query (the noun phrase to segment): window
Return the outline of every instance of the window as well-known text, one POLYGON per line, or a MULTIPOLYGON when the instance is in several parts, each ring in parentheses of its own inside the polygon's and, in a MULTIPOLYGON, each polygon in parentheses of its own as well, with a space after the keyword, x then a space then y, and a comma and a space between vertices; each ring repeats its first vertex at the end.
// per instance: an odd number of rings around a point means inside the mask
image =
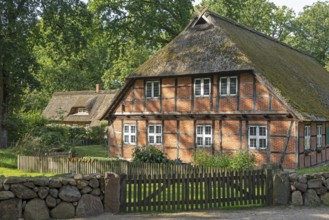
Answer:
POLYGON ((200 97, 209 96, 210 94, 210 86, 211 88, 210 78, 199 78, 194 80, 194 93, 196 97, 200 97))
POLYGON ((223 96, 236 96, 237 94, 237 85, 238 85, 237 81, 237 77, 235 76, 233 77, 221 77, 220 80, 220 95, 223 96))
POLYGON ((129 125, 125 124, 124 127, 124 140, 123 140, 125 144, 136 144, 136 125, 129 125))
POLYGON ((210 147, 212 144, 212 126, 210 125, 197 125, 196 130, 196 142, 197 146, 206 146, 210 147))
POLYGON ((162 144, 162 125, 159 125, 153 124, 148 126, 148 143, 152 145, 162 144))
POLYGON ((310 132, 310 125, 306 125, 304 128, 304 148, 306 149, 310 149, 310 141, 311 137, 310 132))
POLYGON ((317 130, 316 128, 317 132, 317 147, 322 147, 322 125, 317 125, 317 130))
POLYGON ((267 127, 265 126, 249 126, 249 128, 248 143, 250 148, 263 149, 267 148, 267 127))
POLYGON ((88 115, 88 113, 87 108, 81 107, 79 107, 76 112, 75 115, 88 115))
POLYGON ((155 98, 160 96, 160 82, 158 81, 147 81, 146 84, 146 97, 149 98, 155 98))

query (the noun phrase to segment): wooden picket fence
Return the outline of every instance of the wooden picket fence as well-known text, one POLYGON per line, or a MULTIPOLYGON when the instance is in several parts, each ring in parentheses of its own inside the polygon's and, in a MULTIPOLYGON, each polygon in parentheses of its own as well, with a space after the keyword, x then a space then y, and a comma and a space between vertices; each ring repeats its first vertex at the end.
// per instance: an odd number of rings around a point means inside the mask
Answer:
POLYGON ((229 171, 225 170, 218 172, 210 172, 206 173, 192 174, 153 175, 143 175, 127 176, 124 191, 125 195, 122 197, 126 198, 125 203, 122 202, 121 211, 128 212, 168 211, 182 210, 186 211, 190 210, 237 206, 248 206, 271 205, 272 175, 272 170, 266 170, 229 171))
POLYGON ((98 173, 103 174, 106 172, 114 172, 119 174, 124 173, 129 176, 138 175, 148 175, 155 176, 153 175, 176 174, 184 174, 188 173, 190 174, 209 173, 218 172, 222 169, 197 166, 187 165, 165 164, 134 163, 129 162, 125 161, 93 160, 81 160, 80 158, 60 157, 26 156, 18 155, 18 169, 26 171, 46 173, 55 173, 59 174, 64 173, 78 173, 83 174, 98 173))

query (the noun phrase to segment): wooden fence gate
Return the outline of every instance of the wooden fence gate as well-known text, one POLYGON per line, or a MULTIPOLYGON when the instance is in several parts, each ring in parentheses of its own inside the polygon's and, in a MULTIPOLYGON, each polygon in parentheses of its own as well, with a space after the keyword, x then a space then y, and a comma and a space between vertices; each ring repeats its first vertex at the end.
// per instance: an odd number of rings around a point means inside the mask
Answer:
POLYGON ((154 175, 149 175, 127 176, 124 192, 125 203, 121 207, 121 211, 132 212, 159 211, 192 210, 222 207, 239 206, 271 205, 272 197, 272 171, 267 169, 265 170, 233 171, 226 171, 202 174, 154 175))

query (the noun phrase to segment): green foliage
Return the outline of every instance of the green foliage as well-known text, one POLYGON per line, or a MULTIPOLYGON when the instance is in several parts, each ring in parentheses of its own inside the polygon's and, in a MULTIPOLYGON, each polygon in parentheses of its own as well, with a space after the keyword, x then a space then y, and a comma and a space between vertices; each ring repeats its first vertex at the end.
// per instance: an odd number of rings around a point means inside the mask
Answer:
POLYGON ((136 162, 155 163, 168 163, 169 161, 166 157, 164 152, 158 149, 154 146, 144 146, 142 147, 137 147, 134 149, 133 156, 133 161, 136 162))
POLYGON ((78 145, 82 143, 80 142, 87 139, 87 132, 85 128, 83 127, 69 127, 68 130, 68 136, 69 140, 72 145, 78 145))
POLYGON ((63 151, 67 151, 70 149, 68 139, 68 128, 61 126, 45 126, 43 127, 37 128, 26 134, 20 139, 16 146, 16 150, 19 154, 28 155, 43 155, 50 152, 55 149, 63 151))
POLYGON ((102 124, 98 126, 93 126, 88 129, 86 134, 87 136, 87 140, 88 140, 92 143, 96 144, 100 144, 104 146, 106 145, 106 140, 107 142, 106 135, 106 124, 102 124))
POLYGON ((10 140, 14 142, 16 142, 23 137, 24 137, 24 135, 28 133, 34 129, 38 129, 45 126, 47 124, 47 120, 43 117, 41 112, 36 110, 32 110, 28 112, 23 111, 19 111, 14 114, 12 114, 7 118, 6 123, 6 127, 7 127, 9 131, 8 135, 10 140))
POLYGON ((13 150, 11 149, 7 149, 5 150, 1 149, 0 152, 0 167, 9 168, 17 168, 17 158, 13 150))
POLYGON ((247 152, 241 152, 232 155, 224 154, 214 156, 209 154, 209 153, 202 149, 197 149, 194 160, 195 164, 202 166, 221 168, 228 168, 237 170, 240 169, 244 169, 253 168, 255 165, 255 157, 254 155, 247 152))

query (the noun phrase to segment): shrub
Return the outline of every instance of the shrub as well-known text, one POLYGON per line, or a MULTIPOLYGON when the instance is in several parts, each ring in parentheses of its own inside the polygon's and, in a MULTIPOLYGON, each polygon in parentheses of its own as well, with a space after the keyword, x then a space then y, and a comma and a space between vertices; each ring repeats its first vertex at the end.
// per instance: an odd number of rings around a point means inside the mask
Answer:
POLYGON ((98 126, 93 126, 88 129, 87 134, 87 139, 91 142, 95 144, 99 144, 106 145, 106 124, 102 124, 98 126))
POLYGON ((28 155, 42 155, 49 152, 53 149, 68 151, 70 147, 68 140, 68 128, 61 126, 44 126, 46 127, 37 128, 26 134, 20 139, 16 146, 16 150, 21 154, 28 155))
POLYGON ((68 130, 68 134, 69 142, 73 145, 78 145, 82 144, 83 141, 86 140, 87 136, 87 133, 85 128, 83 127, 69 127, 68 130))
POLYGON ((214 156, 201 149, 198 149, 195 154, 195 156, 194 160, 195 164, 202 166, 221 168, 228 168, 237 170, 238 169, 246 169, 254 167, 255 163, 255 157, 254 155, 247 152, 240 152, 236 154, 228 155, 230 154, 223 154, 214 156))
POLYGON ((133 156, 133 161, 136 162, 155 163, 167 163, 170 161, 166 158, 165 153, 158 149, 153 146, 144 146, 142 147, 137 147, 134 149, 133 156))

